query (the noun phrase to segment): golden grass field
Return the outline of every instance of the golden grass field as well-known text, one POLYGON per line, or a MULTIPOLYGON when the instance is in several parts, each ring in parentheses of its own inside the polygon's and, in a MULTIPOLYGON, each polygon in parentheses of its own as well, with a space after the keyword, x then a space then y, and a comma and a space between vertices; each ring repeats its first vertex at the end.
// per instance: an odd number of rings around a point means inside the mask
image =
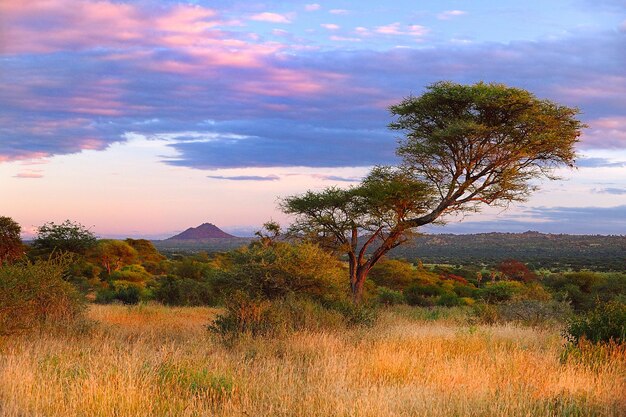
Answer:
POLYGON ((413 317, 410 308, 385 311, 375 328, 301 332, 274 338, 244 339, 227 348, 204 329, 217 310, 208 308, 169 308, 154 305, 137 307, 111 306, 91 306, 87 315, 96 323, 83 331, 15 336, 0 341, 0 415, 4 417, 47 416, 121 417, 154 416, 588 416, 626 416, 626 360, 623 349, 606 352, 594 359, 560 361, 563 343, 558 329, 536 329, 512 326, 471 326, 456 319, 427 320, 413 317))

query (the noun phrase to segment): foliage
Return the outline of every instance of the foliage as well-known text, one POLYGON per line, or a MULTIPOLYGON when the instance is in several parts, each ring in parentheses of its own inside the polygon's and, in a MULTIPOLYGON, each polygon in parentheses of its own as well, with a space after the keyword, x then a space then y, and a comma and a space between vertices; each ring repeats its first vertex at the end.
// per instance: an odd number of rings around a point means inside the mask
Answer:
POLYGON ((141 288, 131 283, 122 282, 117 282, 111 287, 101 289, 97 291, 95 301, 96 303, 107 304, 116 301, 123 304, 134 305, 139 303, 144 297, 141 288))
POLYGON ((496 282, 489 282, 479 290, 479 296, 488 303, 497 303, 511 300, 524 293, 525 288, 523 284, 515 281, 498 281, 496 282))
POLYGON ((443 292, 445 293, 441 294, 437 300, 437 305, 448 307, 451 307, 460 305, 463 303, 461 300, 455 293, 451 292, 443 292))
POLYGON ((229 253, 231 263, 230 267, 217 277, 216 284, 223 292, 242 291, 253 298, 272 299, 281 298, 291 294, 295 294, 320 300, 338 300, 345 297, 346 291, 342 278, 343 270, 341 263, 333 256, 324 251, 317 246, 309 243, 295 244, 280 242, 267 246, 257 242, 229 253))
POLYGON ((591 311, 599 302, 604 303, 626 296, 626 276, 622 273, 597 273, 589 271, 579 271, 581 272, 551 274, 542 280, 542 283, 553 293, 556 298, 571 302, 573 308, 578 311, 591 311))
POLYGON ((279 335, 305 329, 313 330, 323 328, 335 328, 342 325, 344 319, 338 311, 329 309, 322 306, 314 301, 292 296, 281 299, 272 300, 253 298, 241 291, 235 291, 224 301, 225 313, 217 316, 215 320, 208 328, 211 332, 221 337, 226 341, 231 341, 244 335, 258 336, 269 335, 279 335))
POLYGON ((508 279, 525 282, 535 281, 538 277, 523 263, 513 259, 508 259, 503 261, 498 265, 497 269, 508 279))
POLYGON ((0 216, 0 266, 5 263, 11 263, 21 258, 24 254, 24 247, 20 236, 21 230, 21 226, 10 217, 0 216))
POLYGON ((72 258, 66 255, 51 259, 0 266, 0 334, 8 334, 28 330, 43 325, 57 325, 70 323, 81 317, 84 305, 83 299, 75 288, 63 279, 72 258))
POLYGON ((576 119, 579 110, 536 98, 527 91, 498 84, 479 83, 472 85, 462 85, 450 82, 438 82, 427 87, 427 91, 419 97, 408 97, 399 104, 391 107, 391 112, 398 117, 389 128, 405 132, 406 138, 397 150, 406 166, 414 170, 429 183, 437 187, 441 198, 434 213, 444 210, 451 211, 465 210, 480 203, 506 205, 510 202, 523 200, 533 189, 528 180, 539 177, 553 178, 553 169, 560 166, 572 166, 576 157, 574 147, 584 125, 576 119))
POLYGON ((385 287, 378 287, 378 293, 377 302, 381 304, 389 306, 391 305, 404 304, 406 301, 404 296, 402 292, 385 287))
POLYGON ((96 236, 83 225, 66 219, 62 224, 56 224, 52 222, 46 223, 38 228, 38 233, 32 245, 38 255, 48 255, 54 252, 69 252, 79 254, 84 254, 97 243, 96 236))
POLYGON ((492 304, 478 303, 473 306, 473 314, 480 322, 488 324, 507 322, 518 322, 527 325, 539 325, 559 323, 563 323, 572 316, 572 310, 569 304, 567 303, 554 300, 544 301, 529 299, 519 299, 496 304, 492 304))
POLYGON ((107 239, 98 241, 97 243, 90 252, 90 258, 95 260, 106 270, 108 275, 126 265, 130 265, 137 259, 138 253, 131 245, 124 241, 107 239))
POLYGON ((151 273, 156 274, 164 273, 165 271, 164 261, 166 260, 166 257, 160 253, 153 244, 153 243, 145 239, 133 239, 129 238, 124 241, 136 251, 136 256, 137 260, 145 269, 151 273))
POLYGON ((410 227, 405 227, 403 222, 411 217, 423 214, 431 203, 432 190, 422 182, 412 176, 411 172, 390 167, 375 167, 359 186, 348 189, 328 188, 320 192, 310 192, 284 199, 281 205, 283 212, 297 216, 290 229, 291 234, 317 243, 338 253, 344 253, 348 256, 350 284, 354 301, 358 303, 362 301, 366 276, 375 264, 390 250, 405 242, 410 235, 410 227), (366 256, 369 247, 375 247, 370 256, 366 256))
POLYGON ((395 259, 384 259, 377 263, 370 272, 369 276, 376 285, 388 288, 397 291, 401 291, 407 287, 416 280, 417 276, 416 272, 412 265, 405 260, 395 259))
POLYGON ((349 264, 349 277, 354 302, 361 302, 365 280, 370 270, 389 251, 406 242, 413 229, 442 220, 443 216, 451 213, 477 210, 481 204, 508 206, 511 202, 524 200, 534 188, 530 180, 541 177, 554 178, 553 170, 563 165, 573 166, 575 155, 574 146, 584 125, 575 118, 578 110, 536 98, 527 91, 498 84, 481 83, 465 86, 449 82, 440 82, 427 87, 427 92, 419 97, 410 97, 389 109, 398 119, 389 125, 391 129, 403 131, 406 135, 397 152, 402 160, 401 168, 375 167, 359 186, 348 189, 328 188, 324 190, 286 198, 281 202, 283 211, 296 217, 291 229, 292 233, 328 246, 347 255, 349 264))
POLYGON ((593 343, 604 343, 613 342, 619 344, 626 342, 626 304, 615 301, 600 304, 592 311, 584 315, 575 318, 570 321, 565 332, 565 336, 570 343, 577 344, 583 338, 593 343))
POLYGON ((167 305, 197 306, 204 305, 218 305, 219 299, 213 280, 198 280, 170 275, 157 279, 154 291, 154 299, 167 305))

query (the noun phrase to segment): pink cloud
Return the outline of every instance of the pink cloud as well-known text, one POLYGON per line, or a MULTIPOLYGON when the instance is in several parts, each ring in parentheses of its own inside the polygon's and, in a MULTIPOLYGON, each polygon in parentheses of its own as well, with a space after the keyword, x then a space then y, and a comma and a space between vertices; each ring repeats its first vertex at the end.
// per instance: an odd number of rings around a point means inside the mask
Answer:
POLYGON ((137 5, 106 1, 64 0, 31 0, 27 2, 0 2, 0 13, 4 18, 6 44, 1 52, 10 54, 25 53, 45 53, 63 50, 79 50, 104 47, 122 49, 141 46, 164 46, 170 44, 189 44, 201 43, 204 39, 222 36, 218 26, 229 24, 219 20, 215 11, 204 7, 189 5, 182 5, 154 10, 144 9, 137 5))
POLYGON ((449 20, 449 19, 467 14, 467 12, 460 10, 449 10, 438 14, 437 17, 440 20, 449 20))
POLYGON ((591 120, 587 122, 589 128, 584 131, 581 143, 582 147, 587 148, 626 148, 626 116, 616 116, 614 117, 604 117, 591 120))
POLYGON ((387 35, 407 35, 412 36, 419 37, 423 36, 429 32, 429 29, 423 26, 419 25, 411 25, 404 27, 398 22, 396 22, 391 24, 382 26, 378 26, 375 30, 375 32, 380 34, 387 35))
POLYGON ((605 99, 609 97, 622 98, 626 96, 626 76, 607 76, 600 78, 576 85, 572 85, 557 87, 555 89, 558 94, 564 96, 573 101, 579 102, 585 100, 605 99))
POLYGON ((320 26, 326 29, 331 30, 336 30, 340 29, 340 26, 336 24, 328 23, 330 24, 321 24, 320 26))
POLYGON ((320 9, 321 8, 320 4, 313 3, 315 4, 306 4, 305 6, 305 10, 310 12, 312 11, 316 11, 320 9))
POLYGON ((43 178, 43 174, 38 170, 27 170, 29 171, 20 172, 13 176, 16 178, 28 179, 32 179, 43 178))
POLYGON ((287 24, 292 22, 287 16, 281 14, 268 12, 261 13, 250 16, 250 20, 258 21, 274 23, 278 23, 287 24))

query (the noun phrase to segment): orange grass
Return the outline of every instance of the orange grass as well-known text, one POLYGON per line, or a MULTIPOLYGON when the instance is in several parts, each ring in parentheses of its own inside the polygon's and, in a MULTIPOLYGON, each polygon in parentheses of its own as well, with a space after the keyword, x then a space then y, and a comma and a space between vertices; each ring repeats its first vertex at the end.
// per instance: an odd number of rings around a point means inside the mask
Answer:
POLYGON ((375 328, 294 333, 280 338, 243 339, 231 347, 225 347, 208 334, 205 327, 218 310, 205 308, 91 306, 89 316, 97 323, 89 329, 64 335, 42 334, 4 339, 0 345, 0 416, 33 416, 351 416, 617 416, 626 414, 626 360, 623 350, 611 350, 601 362, 559 361, 563 343, 557 329, 535 329, 511 326, 470 326, 454 320, 420 321, 399 310, 386 312, 375 328))

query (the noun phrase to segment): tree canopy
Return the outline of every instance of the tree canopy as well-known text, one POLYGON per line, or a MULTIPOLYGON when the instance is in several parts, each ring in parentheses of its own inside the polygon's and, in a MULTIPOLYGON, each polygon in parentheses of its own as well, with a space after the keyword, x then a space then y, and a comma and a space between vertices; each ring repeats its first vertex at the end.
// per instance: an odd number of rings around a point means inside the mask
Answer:
POLYGON ((350 268, 350 282, 355 303, 361 299, 364 282, 371 268, 390 250, 406 241, 415 228, 442 220, 447 214, 478 210, 481 204, 506 206, 511 202, 524 200, 536 187, 530 180, 541 178, 555 179, 555 169, 564 166, 573 167, 575 160, 575 145, 584 125, 575 118, 579 110, 536 98, 527 91, 498 84, 479 83, 472 85, 462 85, 449 82, 440 82, 429 86, 424 94, 418 97, 409 97, 389 109, 396 119, 389 127, 405 134, 397 151, 402 163, 397 167, 375 167, 359 186, 346 189, 333 187, 317 192, 309 191, 303 194, 285 198, 280 205, 283 211, 296 217, 290 229, 292 233, 315 241, 347 255, 350 268))
POLYGON ((52 222, 46 223, 38 228, 38 234, 32 245, 39 254, 50 254, 55 251, 62 252, 70 252, 84 255, 86 251, 96 245, 97 242, 95 234, 81 224, 67 220, 60 224, 56 224, 52 222))
POLYGON ((10 217, 0 216, 0 266, 4 263, 10 263, 22 257, 24 253, 24 249, 20 235, 21 231, 21 226, 10 217))

